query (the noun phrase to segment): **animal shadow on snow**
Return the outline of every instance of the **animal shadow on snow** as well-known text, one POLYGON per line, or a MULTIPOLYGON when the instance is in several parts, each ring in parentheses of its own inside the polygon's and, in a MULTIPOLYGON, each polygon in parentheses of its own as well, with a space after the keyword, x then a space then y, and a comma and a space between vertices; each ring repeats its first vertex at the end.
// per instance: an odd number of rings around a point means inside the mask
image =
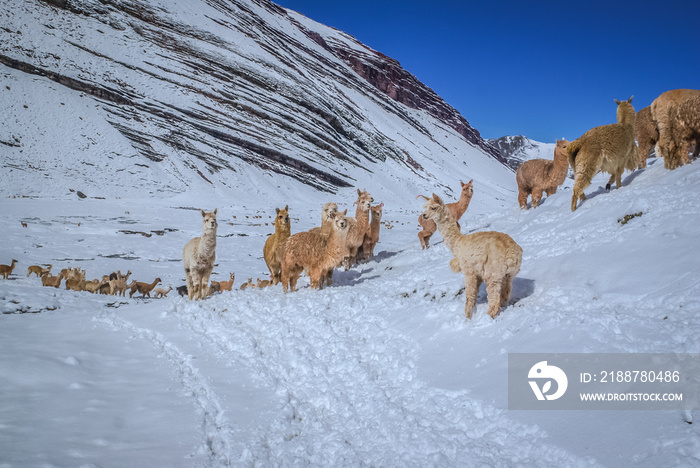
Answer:
POLYGON ((368 276, 368 274, 374 271, 374 267, 378 263, 386 259, 392 258, 398 254, 398 252, 393 252, 381 251, 366 263, 361 264, 350 270, 344 271, 341 269, 336 269, 333 275, 333 284, 329 287, 340 286, 351 286, 379 278, 378 274, 368 276))
MULTIPOLYGON (((613 188, 609 190, 603 185, 598 187, 598 189, 586 195, 586 200, 591 200, 599 195, 611 192, 617 189, 617 187, 613 188)), ((627 176, 622 180, 622 186, 625 187, 629 185, 640 175, 646 170, 642 169, 633 172, 627 176)), ((614 181, 613 184, 614 187, 614 181)))

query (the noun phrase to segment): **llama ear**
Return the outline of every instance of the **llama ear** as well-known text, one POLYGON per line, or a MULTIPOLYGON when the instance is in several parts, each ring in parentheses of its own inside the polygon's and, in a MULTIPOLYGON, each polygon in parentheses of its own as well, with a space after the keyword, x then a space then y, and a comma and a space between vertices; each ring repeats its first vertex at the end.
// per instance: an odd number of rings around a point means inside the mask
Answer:
POLYGON ((287 204, 285 207, 285 211, 289 211, 289 208, 287 204))
POLYGON ((358 196, 362 195, 361 194, 361 192, 358 187, 357 192, 358 196))
POLYGON ((444 203, 440 197, 434 193, 433 194, 433 200, 437 202, 438 204, 443 205, 444 205, 444 203))
POLYGON ((213 213, 216 217, 218 210, 218 209, 219 208, 215 208, 214 212, 213 213))
POLYGON ((627 102, 631 104, 634 96, 632 95, 627 102))
POLYGON ((416 198, 416 199, 421 198, 425 199, 426 201, 429 200, 431 200, 426 196, 422 195, 418 195, 416 198))
POLYGON ((205 218, 206 214, 204 210, 200 210, 203 218, 204 216, 205 218))
POLYGON ((471 180, 466 184, 469 185, 473 185, 473 179, 469 179, 471 180))
POLYGON ((280 210, 279 208, 275 208, 276 212, 276 214, 279 214, 280 210))
POLYGON ((342 213, 344 216, 347 215, 347 209, 345 209, 342 213))
POLYGON ((621 102, 616 99, 614 99, 614 102, 619 106, 621 102))

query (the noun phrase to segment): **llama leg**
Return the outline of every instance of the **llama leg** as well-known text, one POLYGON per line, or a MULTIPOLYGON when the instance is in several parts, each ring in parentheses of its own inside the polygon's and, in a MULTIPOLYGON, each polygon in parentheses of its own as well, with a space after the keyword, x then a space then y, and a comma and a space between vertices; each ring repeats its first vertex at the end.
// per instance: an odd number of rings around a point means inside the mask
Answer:
POLYGON ((527 201, 529 193, 527 189, 519 187, 518 190, 518 201, 520 208, 524 209, 528 209, 527 202, 527 201))
POLYGON ((465 308, 465 314, 467 320, 471 319, 471 313, 476 303, 480 281, 478 279, 476 275, 472 274, 465 274, 465 295, 466 299, 465 308))
POLYGON ((585 180, 585 176, 581 173, 577 173, 575 179, 574 189, 573 190, 571 210, 572 212, 576 210, 578 201, 584 201, 586 198, 584 193, 584 189, 590 185, 590 180, 585 180))
POLYGON ((499 314, 502 298, 502 279, 493 279, 491 278, 487 280, 487 288, 488 306, 489 304, 488 313, 490 317, 494 318, 499 314))
POLYGON ((541 187, 534 187, 532 191, 532 200, 531 202, 532 208, 536 208, 539 204, 541 200, 542 196, 542 191, 543 191, 541 187))
POLYGON ((209 281, 211 273, 209 271, 208 273, 204 273, 201 278, 200 295, 200 299, 205 299, 209 294, 209 281))
POLYGON ((503 279, 502 284, 500 302, 500 307, 504 307, 507 306, 511 294, 513 278, 511 275, 506 275, 503 279))
POLYGON ((188 287, 188 297, 192 300, 197 300, 199 297, 199 292, 201 284, 200 275, 196 272, 191 270, 190 275, 192 284, 191 288, 188 287))

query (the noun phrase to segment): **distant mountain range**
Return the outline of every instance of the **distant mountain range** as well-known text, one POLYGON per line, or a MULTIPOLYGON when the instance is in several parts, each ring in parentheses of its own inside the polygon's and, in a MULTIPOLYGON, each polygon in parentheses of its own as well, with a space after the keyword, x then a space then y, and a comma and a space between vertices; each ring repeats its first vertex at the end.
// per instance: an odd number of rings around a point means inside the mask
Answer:
POLYGON ((497 149, 502 159, 505 160, 507 165, 515 171, 524 161, 532 159, 553 159, 554 153, 555 143, 543 143, 531 140, 524 136, 518 135, 516 136, 506 136, 496 139, 489 139, 487 142, 497 149))

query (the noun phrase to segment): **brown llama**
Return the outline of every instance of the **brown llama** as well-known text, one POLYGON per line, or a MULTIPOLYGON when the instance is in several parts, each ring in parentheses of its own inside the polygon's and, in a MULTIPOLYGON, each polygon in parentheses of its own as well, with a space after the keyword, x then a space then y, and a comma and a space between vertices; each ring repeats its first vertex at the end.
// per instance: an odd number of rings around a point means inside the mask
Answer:
MULTIPOLYGON (((459 229, 459 222, 458 222, 466 211, 473 195, 473 180, 470 180, 467 184, 460 181, 461 189, 460 197, 457 202, 450 203, 446 205, 456 222, 459 229)), ((421 214, 418 219, 418 222, 422 229, 418 234, 422 249, 428 249, 430 246, 429 242, 431 237, 438 230, 434 220, 423 218, 421 214)), ((424 196, 420 195, 416 198, 424 196)))
POLYGON ((370 232, 368 240, 363 246, 363 250, 369 259, 374 257, 374 249, 379 240, 379 237, 384 203, 379 203, 381 204, 371 207, 371 213, 370 232))
POLYGON ((665 168, 674 169, 691 161, 688 155, 691 141, 695 142, 694 156, 698 154, 700 143, 700 128, 698 128, 698 108, 700 100, 700 90, 684 89, 677 89, 664 92, 652 102, 651 107, 652 118, 656 123, 659 133, 659 137, 656 147, 657 156, 663 157, 665 168))
POLYGON ((288 205, 283 209, 276 208, 275 227, 275 232, 269 236, 264 245, 263 253, 265 261, 269 269, 273 284, 279 283, 281 279, 281 260, 278 254, 278 249, 291 234, 291 226, 288 211, 288 205))
POLYGON ((14 259, 11 261, 11 265, 0 265, 0 275, 4 278, 2 279, 7 279, 14 269, 18 261, 14 259))
POLYGON ((188 296, 189 300, 199 300, 207 297, 209 280, 213 269, 215 258, 216 243, 217 221, 216 217, 218 209, 216 209, 212 212, 208 212, 201 211, 203 221, 202 236, 194 238, 187 243, 183 249, 183 263, 186 275, 188 296))
POLYGON ((556 140, 553 160, 541 159, 534 159, 523 162, 518 169, 516 173, 516 180, 518 188, 518 200, 519 204, 522 209, 528 209, 527 202, 528 196, 532 195, 531 208, 536 208, 539 204, 541 200, 543 191, 549 196, 553 195, 566 178, 569 167, 568 157, 566 151, 567 145, 570 143, 566 140, 556 140))
POLYGON ((647 106, 636 113, 635 134, 638 146, 638 168, 645 168, 647 165, 647 160, 651 151, 656 144, 659 138, 659 134, 655 122, 652 118, 651 111, 651 106, 647 106))
MULTIPOLYGON (((324 204, 322 208, 322 221, 321 226, 312 228, 309 232, 319 232, 326 236, 330 234, 335 219, 335 215, 338 211, 337 204, 332 202, 324 204)), ((321 287, 332 285, 334 268, 331 268, 323 275, 321 287)))
POLYGON ((303 270, 308 270, 312 289, 319 289, 323 287, 322 279, 327 270, 333 269, 346 254, 347 238, 349 227, 345 215, 348 210, 344 212, 337 212, 334 216, 334 221, 330 232, 327 236, 318 231, 301 232, 293 235, 286 241, 282 266, 282 281, 284 292, 295 291, 297 281, 303 270))
POLYGON ((634 170, 637 165, 637 147, 635 141, 635 128, 636 112, 631 104, 632 97, 626 101, 615 100, 617 106, 617 123, 592 128, 579 138, 568 144, 567 151, 570 165, 574 171, 575 179, 571 207, 572 212, 576 210, 578 201, 586 199, 584 192, 585 188, 589 186, 593 177, 600 171, 612 174, 606 188, 609 189, 614 179, 617 188, 621 188, 621 176, 625 169, 634 170))
POLYGON ((131 286, 131 290, 128 297, 132 297, 137 292, 142 294, 142 297, 146 297, 146 296, 150 298, 150 293, 161 280, 160 278, 156 278, 152 283, 138 282, 134 281, 131 286))
POLYGON ((42 285, 48 287, 52 287, 59 288, 61 281, 64 277, 64 275, 61 271, 58 276, 53 276, 47 272, 42 277, 42 285))
POLYGON ((520 272, 523 250, 509 235, 499 232, 479 232, 468 235, 461 234, 456 222, 444 202, 434 193, 424 206, 423 217, 432 219, 436 224, 447 246, 455 257, 449 261, 450 269, 456 273, 461 271, 465 278, 465 294, 466 298, 465 311, 466 318, 470 320, 473 307, 475 306, 480 284, 485 281, 488 297, 488 313, 493 319, 497 316, 501 308, 507 305, 511 292, 513 279, 520 272))
POLYGON ((346 241, 346 253, 344 257, 344 265, 346 271, 352 267, 357 261, 358 249, 364 244, 365 238, 369 233, 370 217, 370 207, 374 200, 366 190, 361 191, 357 188, 358 200, 353 203, 357 205, 355 218, 347 218, 348 230, 346 241))

